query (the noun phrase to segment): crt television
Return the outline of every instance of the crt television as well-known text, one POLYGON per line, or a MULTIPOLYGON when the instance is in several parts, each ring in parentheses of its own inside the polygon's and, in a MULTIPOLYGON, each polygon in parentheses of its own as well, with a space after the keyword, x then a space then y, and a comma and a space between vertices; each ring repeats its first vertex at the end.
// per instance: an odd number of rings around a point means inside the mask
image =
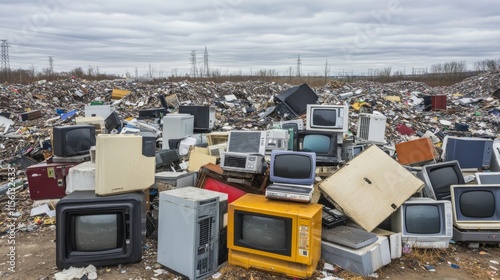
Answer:
POLYGON ((324 131, 335 132, 346 132, 348 128, 348 117, 349 111, 347 105, 329 105, 307 104, 306 123, 306 130, 324 131))
POLYGON ((298 134, 299 151, 306 152, 312 152, 316 154, 316 165, 332 165, 338 163, 337 150, 338 146, 337 137, 337 133, 328 132, 320 131, 303 131, 298 134))
POLYGON ((256 154, 265 155, 266 141, 266 131, 241 131, 233 130, 235 131, 230 131, 228 137, 227 152, 245 153, 252 154, 256 154))
POLYGON ((493 184, 491 185, 453 185, 450 187, 451 191, 451 198, 454 220, 454 224, 458 229, 473 230, 500 230, 500 184, 493 184))
POLYGON ((310 185, 314 184, 316 164, 316 154, 309 152, 285 151, 274 150, 271 152, 270 163, 270 181, 274 183, 296 184, 305 185, 310 185))
POLYGON ((322 205, 313 203, 301 203, 266 199, 264 196, 255 194, 246 194, 228 205, 228 245, 229 252, 228 259, 230 264, 237 265, 247 268, 252 267, 283 274, 289 277, 307 278, 311 276, 315 270, 321 255, 321 221, 322 205))
POLYGON ((424 196, 427 197, 438 200, 450 200, 450 185, 454 185, 465 184, 464 176, 461 171, 460 164, 455 160, 453 161, 449 161, 425 165, 423 166, 421 171, 417 173, 417 177, 424 181, 425 185, 423 191, 424 196))
POLYGON ((140 261, 142 257, 142 248, 146 233, 146 199, 143 192, 135 192, 106 197, 97 196, 94 191, 77 191, 69 194, 58 202, 56 208, 56 266, 62 269, 72 266, 77 267, 86 266, 90 264, 104 266, 131 263, 140 261))
POLYGON ((91 125, 71 125, 67 126, 57 126, 53 127, 53 142, 52 144, 53 148, 53 152, 55 156, 63 157, 67 157, 88 154, 91 146, 96 146, 96 141, 95 126, 91 125))
POLYGON ((392 231, 397 232, 401 232, 402 243, 419 248, 449 248, 449 242, 452 238, 453 232, 453 222, 451 201, 443 200, 438 201, 430 198, 411 198, 400 206, 396 212, 391 215, 391 221, 392 231))

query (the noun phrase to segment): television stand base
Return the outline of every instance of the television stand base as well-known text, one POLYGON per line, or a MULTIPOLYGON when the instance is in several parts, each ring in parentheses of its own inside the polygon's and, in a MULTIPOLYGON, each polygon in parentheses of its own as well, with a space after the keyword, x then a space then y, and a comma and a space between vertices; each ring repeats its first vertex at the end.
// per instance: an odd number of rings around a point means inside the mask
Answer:
POLYGON ((498 243, 500 240, 500 231, 479 231, 481 230, 473 231, 462 231, 454 227, 453 230, 453 238, 451 238, 455 241, 469 242, 484 243, 498 243))

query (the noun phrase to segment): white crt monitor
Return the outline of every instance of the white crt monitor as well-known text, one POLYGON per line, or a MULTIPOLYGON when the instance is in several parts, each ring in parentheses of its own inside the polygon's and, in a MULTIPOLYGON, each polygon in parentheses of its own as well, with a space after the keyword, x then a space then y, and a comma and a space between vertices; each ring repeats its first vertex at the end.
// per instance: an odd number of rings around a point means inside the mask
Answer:
POLYGON ((347 105, 329 105, 307 104, 306 119, 306 130, 322 131, 337 132, 347 132, 348 126, 348 119, 349 111, 347 105))
POLYGON ((401 232, 403 244, 407 244, 412 247, 423 248, 448 248, 453 235, 453 226, 452 205, 450 201, 446 200, 436 200, 429 198, 411 198, 400 206, 396 212, 392 214, 391 219, 392 231, 397 232, 401 232))

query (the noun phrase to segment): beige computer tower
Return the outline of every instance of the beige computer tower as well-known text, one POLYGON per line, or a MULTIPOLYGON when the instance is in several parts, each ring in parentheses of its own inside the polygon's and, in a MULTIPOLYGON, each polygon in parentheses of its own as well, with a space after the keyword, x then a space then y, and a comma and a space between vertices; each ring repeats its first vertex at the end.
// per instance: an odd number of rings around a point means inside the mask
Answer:
POLYGON ((96 181, 95 192, 99 195, 110 195, 129 192, 146 189, 153 185, 155 180, 155 159, 154 148, 142 136, 133 134, 101 134, 96 136, 96 181))

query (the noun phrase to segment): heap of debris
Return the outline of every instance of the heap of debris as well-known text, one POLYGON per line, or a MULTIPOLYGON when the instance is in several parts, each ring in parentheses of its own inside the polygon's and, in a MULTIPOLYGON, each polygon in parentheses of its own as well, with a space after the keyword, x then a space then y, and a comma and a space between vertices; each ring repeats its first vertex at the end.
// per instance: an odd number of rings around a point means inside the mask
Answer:
MULTIPOLYGON (((234 129, 269 129, 272 121, 281 118, 270 110, 274 105, 273 96, 295 85, 256 81, 215 83, 211 82, 165 82, 155 85, 145 84, 121 80, 91 81, 76 79, 58 81, 48 82, 43 80, 32 84, 14 84, 0 85, 0 102, 2 110, 0 120, 0 158, 5 163, 11 163, 14 157, 28 153, 32 156, 36 155, 40 142, 49 137, 52 125, 71 124, 75 116, 83 116, 84 106, 94 102, 114 105, 115 110, 123 119, 136 117, 140 109, 162 107, 158 96, 176 95, 180 105, 217 105, 217 116, 216 131, 228 126, 234 129), (112 89, 128 90, 129 94, 118 100, 112 99, 112 89), (39 118, 22 120, 21 114, 32 111, 40 111, 39 118), (65 112, 75 112, 73 116, 63 118, 65 112)), ((313 88, 322 104, 336 104, 347 103, 351 104, 351 112, 349 118, 349 132, 355 134, 357 124, 358 113, 378 111, 387 116, 386 139, 392 144, 408 140, 411 136, 398 133, 396 128, 398 124, 404 124, 419 133, 431 129, 438 131, 454 130, 454 123, 464 123, 469 125, 468 135, 498 135, 500 118, 499 99, 493 94, 500 86, 500 72, 491 72, 466 79, 460 83, 447 87, 431 87, 421 82, 405 81, 384 84, 368 81, 359 81, 352 83, 330 82, 321 87, 313 88), (421 103, 424 96, 445 95, 447 105, 445 110, 425 110, 421 103)))

